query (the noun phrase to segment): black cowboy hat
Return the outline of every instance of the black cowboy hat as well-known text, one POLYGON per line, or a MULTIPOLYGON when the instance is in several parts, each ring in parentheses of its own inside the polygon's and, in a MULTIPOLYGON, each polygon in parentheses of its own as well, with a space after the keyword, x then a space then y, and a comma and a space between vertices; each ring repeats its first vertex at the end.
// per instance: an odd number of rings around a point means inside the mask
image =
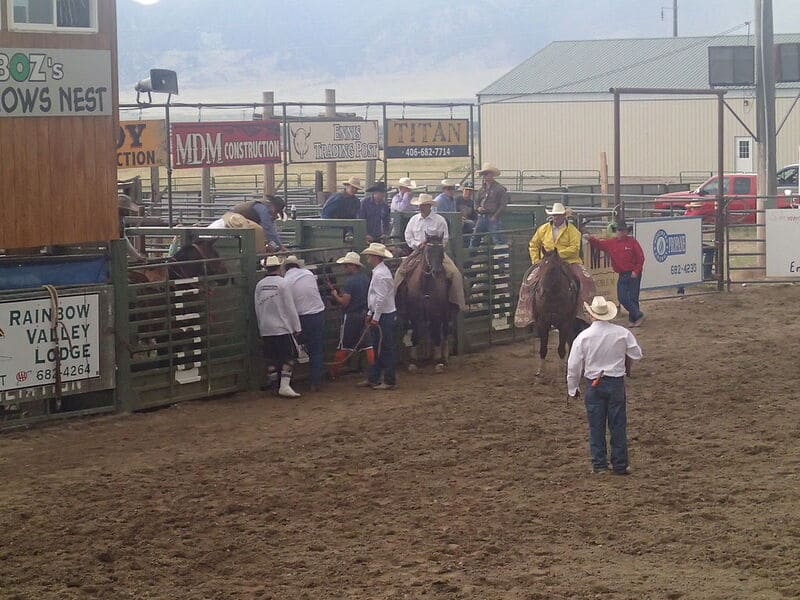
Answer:
POLYGON ((387 192, 387 187, 385 182, 381 181, 374 184, 366 189, 367 192, 387 192))

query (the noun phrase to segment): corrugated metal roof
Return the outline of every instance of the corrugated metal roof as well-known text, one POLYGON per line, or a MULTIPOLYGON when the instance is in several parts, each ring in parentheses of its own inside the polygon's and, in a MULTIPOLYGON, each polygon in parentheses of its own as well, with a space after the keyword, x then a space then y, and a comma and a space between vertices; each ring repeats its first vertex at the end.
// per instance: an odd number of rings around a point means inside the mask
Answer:
MULTIPOLYGON (((708 88, 708 67, 707 50, 709 46, 754 44, 755 36, 738 35, 732 36, 564 41, 553 42, 479 92, 479 96, 492 95, 564 94, 605 92, 614 87, 708 88)), ((800 43, 800 34, 775 34, 775 43, 800 43)), ((784 84, 795 88, 798 84, 784 84)))

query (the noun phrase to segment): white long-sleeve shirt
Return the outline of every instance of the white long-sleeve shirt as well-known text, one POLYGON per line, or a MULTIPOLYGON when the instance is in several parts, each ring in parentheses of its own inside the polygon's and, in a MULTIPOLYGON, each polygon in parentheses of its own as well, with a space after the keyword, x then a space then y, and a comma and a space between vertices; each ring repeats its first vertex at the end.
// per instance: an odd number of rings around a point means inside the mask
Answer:
POLYGON ((286 271, 284 279, 289 285, 298 315, 309 315, 318 313, 324 311, 325 307, 324 303, 320 295, 316 276, 310 270, 303 268, 291 268, 286 271))
POLYGON ((591 326, 579 334, 573 342, 568 360, 567 379, 568 394, 573 397, 578 389, 582 372, 587 379, 595 379, 601 375, 612 377, 620 377, 625 375, 625 356, 638 361, 643 355, 640 346, 632 333, 624 327, 605 321, 594 321, 591 326))
POLYGON ((448 244, 449 236, 447 221, 439 214, 432 212, 425 218, 421 213, 414 215, 409 221, 405 230, 405 239, 408 246, 415 250, 421 244, 426 241, 426 236, 441 236, 444 244, 448 244))
POLYGON ((373 269, 367 299, 368 309, 372 314, 372 319, 379 322, 381 315, 396 312, 394 279, 388 267, 382 262, 373 269))
POLYGON ((268 275, 258 282, 255 289, 255 310, 261 336, 272 336, 290 334, 301 331, 301 326, 290 288, 284 278, 276 275, 268 275))

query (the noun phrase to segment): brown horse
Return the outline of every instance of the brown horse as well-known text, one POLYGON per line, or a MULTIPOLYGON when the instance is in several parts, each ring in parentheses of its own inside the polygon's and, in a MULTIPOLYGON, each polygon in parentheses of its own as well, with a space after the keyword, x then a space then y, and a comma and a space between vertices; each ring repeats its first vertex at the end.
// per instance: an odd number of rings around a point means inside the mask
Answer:
POLYGON ((564 360, 576 334, 575 324, 579 306, 579 283, 566 262, 562 260, 557 251, 545 251, 539 264, 540 274, 533 293, 533 312, 537 336, 540 341, 539 355, 540 361, 536 376, 542 376, 548 349, 549 334, 551 327, 559 330, 558 355, 564 360))
POLYGON ((426 237, 426 242, 415 265, 411 266, 397 296, 398 311, 410 325, 412 336, 412 348, 410 370, 416 370, 419 357, 419 347, 424 339, 439 353, 435 358, 437 372, 442 372, 446 366, 449 353, 448 339, 451 310, 449 295, 450 282, 443 267, 444 247, 442 237, 426 237))

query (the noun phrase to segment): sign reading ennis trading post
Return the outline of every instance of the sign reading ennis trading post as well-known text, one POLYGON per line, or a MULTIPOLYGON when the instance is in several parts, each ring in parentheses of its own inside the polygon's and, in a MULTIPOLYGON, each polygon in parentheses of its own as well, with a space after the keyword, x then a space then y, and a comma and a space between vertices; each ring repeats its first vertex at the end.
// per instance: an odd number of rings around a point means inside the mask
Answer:
POLYGON ((261 121, 238 121, 175 123, 171 125, 173 166, 179 168, 220 167, 226 166, 259 165, 281 162, 280 122, 276 120, 265 120, 261 121))
POLYGON ((112 114, 112 95, 111 52, 104 50, 97 50, 10 48, 0 48, 0 117, 92 116, 107 116, 112 114))
POLYGON ((100 377, 100 303, 98 294, 60 297, 57 309, 58 327, 53 329, 53 308, 50 298, 0 303, 0 393, 12 390, 56 383, 56 369, 60 369, 60 382, 68 382, 100 377))
POLYGON ((337 162, 371 160, 379 160, 379 138, 378 121, 328 122, 304 121, 289 124, 290 147, 290 163, 337 162))
POLYGON ((388 119, 385 124, 386 130, 386 141, 385 154, 387 158, 426 158, 449 157, 469 157, 469 119, 388 119))

